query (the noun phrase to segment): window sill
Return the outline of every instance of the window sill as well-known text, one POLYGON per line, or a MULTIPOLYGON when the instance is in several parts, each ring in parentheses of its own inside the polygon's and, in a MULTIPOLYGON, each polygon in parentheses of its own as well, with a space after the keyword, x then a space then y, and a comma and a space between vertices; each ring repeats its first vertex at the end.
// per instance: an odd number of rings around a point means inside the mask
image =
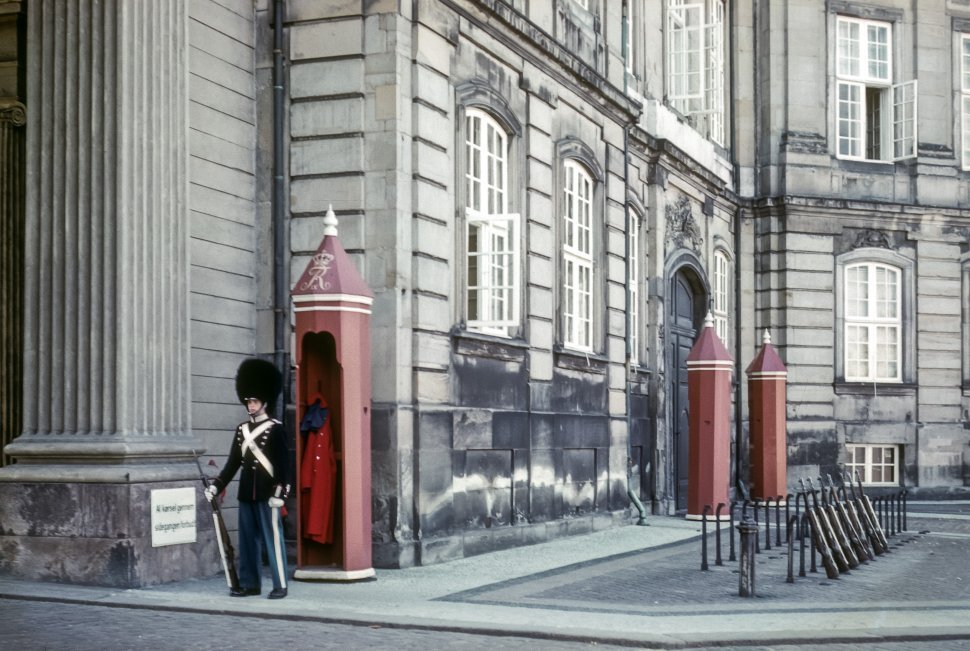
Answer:
POLYGON ((634 364, 631 368, 631 376, 638 378, 646 378, 652 375, 654 371, 650 367, 643 365, 638 364, 634 364))
POLYGON ((555 365, 559 368, 606 375, 608 367, 609 360, 604 356, 592 352, 588 353, 580 351, 564 348, 561 344, 557 344, 554 348, 554 353, 555 365))
POLYGON ((522 339, 509 339, 497 336, 460 329, 456 328, 451 332, 455 353, 463 355, 489 358, 512 362, 523 362, 527 356, 528 344, 522 339))
POLYGON ((836 395, 882 396, 911 396, 916 394, 918 385, 909 383, 835 382, 834 387, 836 395))

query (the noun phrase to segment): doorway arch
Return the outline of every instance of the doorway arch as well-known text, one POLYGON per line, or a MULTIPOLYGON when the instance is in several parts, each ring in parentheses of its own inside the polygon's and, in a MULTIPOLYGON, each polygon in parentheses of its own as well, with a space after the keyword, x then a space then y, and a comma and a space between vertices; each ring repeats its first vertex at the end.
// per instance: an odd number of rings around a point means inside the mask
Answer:
POLYGON ((689 476, 688 376, 686 359, 702 326, 708 309, 710 293, 708 280, 698 259, 692 254, 684 252, 669 269, 666 286, 667 292, 667 315, 666 362, 668 371, 666 382, 669 461, 667 471, 671 480, 668 484, 676 511, 686 511, 689 476))

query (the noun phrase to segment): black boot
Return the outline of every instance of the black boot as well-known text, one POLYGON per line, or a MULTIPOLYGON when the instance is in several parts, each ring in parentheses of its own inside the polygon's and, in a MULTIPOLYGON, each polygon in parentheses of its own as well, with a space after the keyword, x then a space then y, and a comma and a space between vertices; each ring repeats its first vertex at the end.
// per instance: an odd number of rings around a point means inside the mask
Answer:
POLYGON ((230 596, 234 597, 238 597, 257 596, 261 594, 261 589, 257 587, 258 588, 238 588, 230 588, 230 596))
POLYGON ((287 596, 287 588, 284 587, 280 588, 275 588, 269 593, 268 598, 271 599, 281 599, 287 596))

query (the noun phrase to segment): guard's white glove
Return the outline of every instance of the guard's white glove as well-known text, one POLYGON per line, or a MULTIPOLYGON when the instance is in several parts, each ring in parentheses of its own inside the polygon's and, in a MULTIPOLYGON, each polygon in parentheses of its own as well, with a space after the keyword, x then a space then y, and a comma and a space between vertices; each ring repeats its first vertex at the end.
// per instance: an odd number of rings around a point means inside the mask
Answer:
POLYGON ((206 498, 209 502, 213 501, 218 493, 218 489, 213 485, 208 485, 204 490, 204 494, 206 498))
POLYGON ((268 505, 272 508, 280 508, 284 505, 284 501, 277 497, 269 497, 268 500, 268 505))

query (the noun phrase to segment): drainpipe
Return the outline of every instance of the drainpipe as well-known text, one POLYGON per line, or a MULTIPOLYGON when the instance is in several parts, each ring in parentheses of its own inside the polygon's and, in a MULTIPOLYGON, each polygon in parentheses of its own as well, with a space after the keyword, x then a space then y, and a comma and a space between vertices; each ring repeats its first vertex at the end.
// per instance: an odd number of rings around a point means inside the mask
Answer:
MULTIPOLYGON (((746 492, 740 489, 742 482, 741 470, 744 451, 742 446, 743 386, 740 371, 742 367, 741 286, 741 257, 743 209, 739 206, 735 211, 734 249, 735 253, 734 286, 734 301, 735 309, 734 328, 735 334, 734 341, 735 357, 738 371, 735 375, 734 385, 735 393, 735 462, 736 482, 742 495, 746 492)), ((731 161, 733 170, 735 188, 738 189, 740 176, 736 150, 737 146, 735 100, 736 74, 735 52, 737 16, 738 8, 737 3, 732 3, 732 10, 735 15, 728 17, 729 31, 728 37, 729 45, 729 71, 730 79, 729 88, 731 161)), ((736 193, 740 201, 740 193, 736 193)))
POLYGON ((273 73, 273 160, 272 221, 274 250, 273 263, 274 285, 273 301, 274 321, 274 363, 283 375, 282 400, 282 410, 278 413, 282 416, 289 402, 289 379, 286 349, 286 340, 288 316, 285 228, 284 165, 284 113, 285 83, 283 53, 283 32, 284 0, 274 0, 273 73))
MULTIPOLYGON (((631 484, 633 418, 631 411, 632 402, 631 389, 631 379, 633 375, 633 364, 631 302, 631 292, 628 286, 625 296, 625 335, 626 353, 625 402, 628 433, 627 437, 628 457, 627 465, 628 481, 628 497, 639 513, 636 525, 647 526, 646 511, 631 484)), ((624 96, 628 94, 627 78, 628 74, 627 47, 628 39, 632 37, 628 32, 628 17, 629 7, 628 0, 624 0, 622 7, 622 36, 621 45, 623 57, 623 77, 624 96)), ((627 285, 630 281, 630 269, 632 265, 630 245, 630 234, 633 227, 632 218, 628 200, 624 196, 624 205, 627 234, 625 241, 625 255, 627 274, 627 285)), ((629 188, 629 135, 631 123, 624 125, 624 193, 629 188)))

